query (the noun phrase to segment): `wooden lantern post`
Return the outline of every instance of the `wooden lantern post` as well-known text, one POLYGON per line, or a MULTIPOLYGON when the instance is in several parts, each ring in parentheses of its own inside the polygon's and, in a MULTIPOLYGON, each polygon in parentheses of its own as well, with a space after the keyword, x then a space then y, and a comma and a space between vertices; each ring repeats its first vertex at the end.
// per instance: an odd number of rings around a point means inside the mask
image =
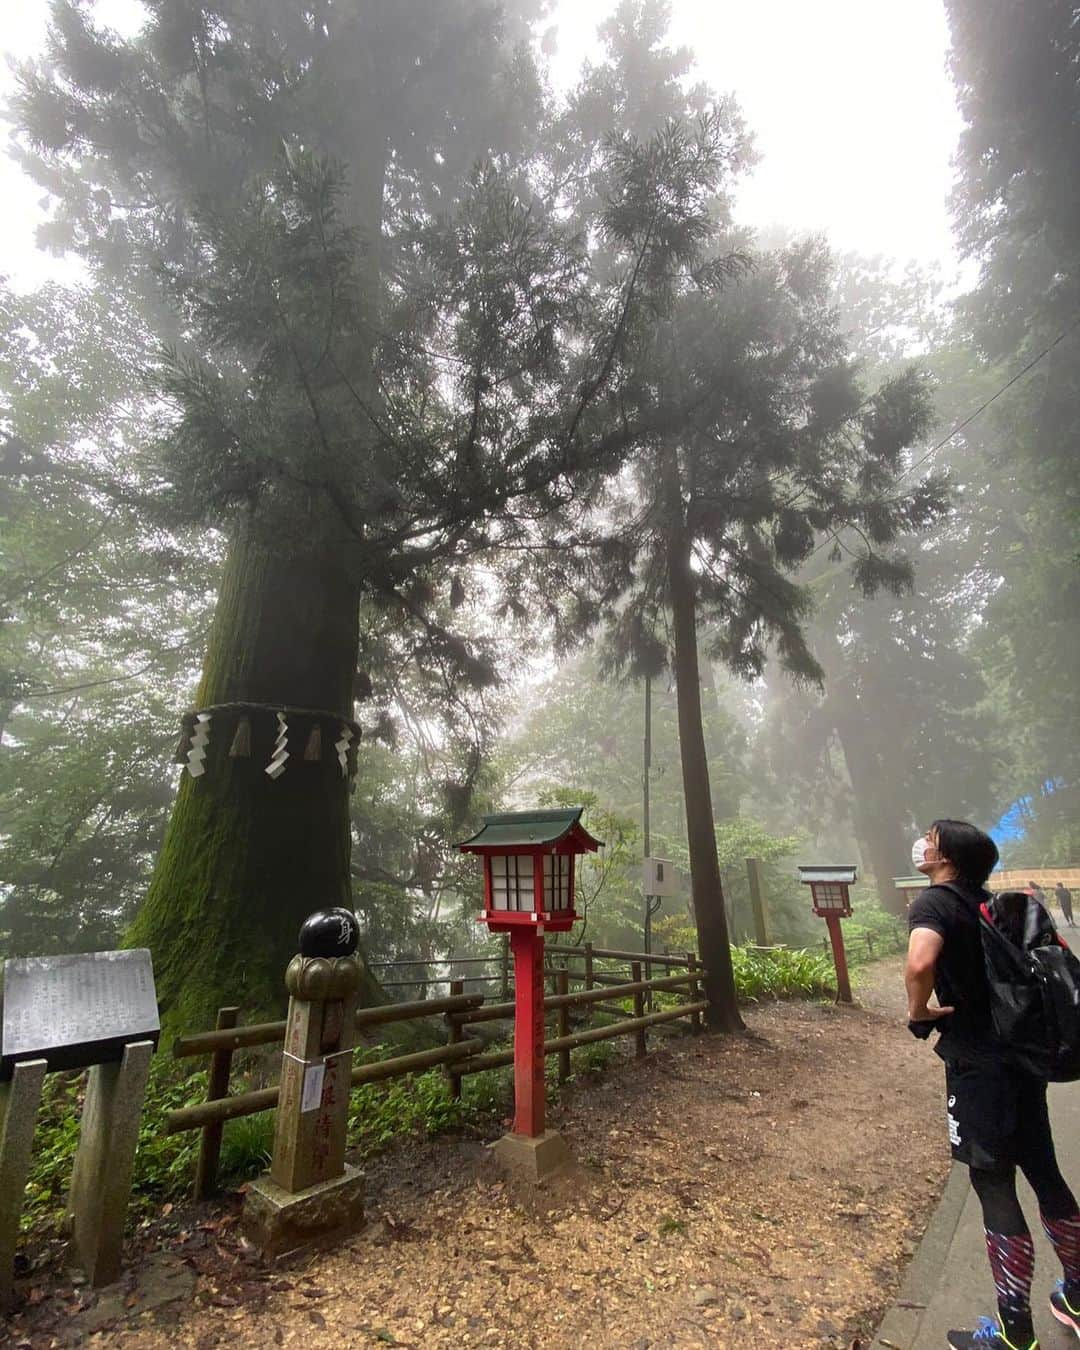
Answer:
POLYGON ((825 919, 831 943, 837 980, 837 1002, 852 1003, 852 996, 840 919, 851 916, 849 886, 855 882, 857 874, 854 866, 842 865, 824 866, 803 866, 799 868, 799 881, 810 886, 814 914, 825 919))
POLYGON ((508 934, 514 963, 515 1003, 514 1052, 515 1108, 512 1132, 496 1143, 495 1153, 504 1166, 537 1180, 569 1162, 570 1152, 558 1132, 545 1129, 544 1028, 544 934, 568 931, 576 920, 574 876, 576 856, 603 846, 580 825, 580 808, 504 813, 484 817, 483 828, 458 848, 483 857, 484 909, 480 918, 492 932, 508 934))

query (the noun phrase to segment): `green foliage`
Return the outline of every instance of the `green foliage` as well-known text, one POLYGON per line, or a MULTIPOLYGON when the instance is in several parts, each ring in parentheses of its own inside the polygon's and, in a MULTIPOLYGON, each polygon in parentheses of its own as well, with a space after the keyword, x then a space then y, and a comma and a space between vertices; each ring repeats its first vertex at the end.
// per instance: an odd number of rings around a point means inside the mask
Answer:
MULTIPOLYGON (((885 956, 906 950, 908 930, 905 918, 885 910, 878 900, 876 890, 865 883, 851 888, 852 917, 844 920, 842 925, 848 962, 852 966, 865 964, 885 956)), ((820 920, 814 920, 819 927, 824 927, 820 920)))
MULTIPOLYGON (((510 778, 524 777, 543 794, 575 783, 596 797, 597 805, 616 818, 640 821, 642 805, 643 684, 613 680, 603 667, 600 650, 589 648, 564 663, 538 690, 526 716, 499 747, 499 763, 510 778)), ((707 666, 703 716, 716 816, 721 819, 735 814, 748 784, 745 730, 732 707, 731 686, 707 666)), ((656 679, 651 686, 652 732, 650 784, 652 831, 660 839, 679 836, 685 830, 674 690, 669 681, 656 679)))
POLYGON ((783 835, 772 834, 758 821, 741 816, 717 825, 717 848, 726 896, 733 916, 732 931, 736 941, 751 941, 754 937, 752 910, 746 859, 756 857, 760 860, 770 937, 773 942, 797 944, 808 936, 812 924, 805 888, 797 880, 795 860, 806 848, 806 836, 800 832, 783 835))
MULTIPOLYGON (((815 998, 835 993, 835 975, 831 958, 812 949, 781 947, 766 949, 732 944, 731 950, 736 990, 741 1001, 751 1002, 766 998, 806 997, 815 998)), ((692 926, 671 930, 672 947, 682 944, 692 945, 697 932, 692 926)))
MULTIPOLYGON (((872 875, 884 905, 896 904, 890 879, 907 871, 910 841, 935 815, 966 816, 988 824, 1006 803, 1003 722, 990 703, 987 665, 971 649, 976 617, 997 584, 986 563, 996 521, 987 498, 994 480, 976 426, 938 451, 932 463, 948 469, 959 507, 919 542, 913 590, 868 600, 853 593, 845 568, 823 553, 811 558, 801 574, 816 602, 808 633, 826 678, 822 689, 797 688, 770 671, 760 742, 763 779, 755 788, 754 805, 770 822, 797 823, 814 836, 819 858, 861 857, 863 873, 872 875)), ((935 277, 910 269, 901 280, 870 260, 848 256, 837 277, 837 291, 853 347, 869 361, 876 377, 890 379, 915 357, 935 376, 935 415, 943 427, 963 420, 994 389, 949 328, 935 277)), ((862 546, 858 534, 842 535, 844 548, 862 546)))
POLYGON ((553 787, 540 790, 536 798, 542 806, 558 807, 584 806, 583 825, 594 837, 603 841, 604 847, 596 853, 584 855, 577 860, 575 871, 575 906, 583 921, 568 935, 568 945, 578 945, 587 939, 596 945, 620 948, 628 940, 636 949, 641 943, 640 859, 641 855, 640 833, 633 820, 600 806, 596 792, 575 788, 553 787))
POLYGON ((685 1236, 689 1230, 686 1221, 667 1216, 661 1220, 658 1229, 659 1236, 665 1236, 674 1235, 685 1236))
MULTIPOLYGON (((133 1203, 136 1214, 145 1214, 164 1201, 175 1201, 190 1193, 199 1136, 197 1132, 166 1136, 160 1130, 164 1112, 205 1099, 207 1083, 206 1073, 184 1074, 175 1063, 157 1055, 152 1062, 144 1109, 141 1118, 133 1181, 133 1203)), ((86 1086, 86 1073, 56 1073, 47 1076, 35 1134, 32 1161, 23 1216, 24 1228, 58 1225, 70 1180, 86 1086)))
POLYGON ((1080 95, 1075 75, 1080 46, 1075 6, 1061 2, 1020 6, 1004 0, 946 0, 953 41, 953 73, 965 126, 960 143, 955 204, 961 247, 981 265, 979 285, 960 307, 964 334, 972 333, 998 386, 1034 362, 1038 367, 995 408, 988 455, 996 506, 990 563, 995 585, 972 650, 989 675, 992 705, 1002 720, 1013 797, 1023 799, 1029 844, 1020 855, 1044 865, 1071 863, 1080 852, 1080 747, 1075 730, 1080 721, 1080 636, 1075 618, 1080 598, 1080 484, 1076 472, 1076 448, 1080 434, 1080 365, 1077 354, 1080 295, 1080 198, 1073 166, 1080 151, 1080 95))
POLYGON ((600 1041, 577 1048, 571 1052, 571 1064, 574 1077, 597 1078, 618 1059, 619 1053, 613 1040, 600 1041))
MULTIPOLYGON (((514 1078, 512 1066, 480 1073, 467 1075, 462 1081, 462 1107, 471 1116, 478 1119, 491 1118, 501 1118, 512 1112, 514 1096, 514 1078)), ((493 1049, 506 1047, 492 1046, 493 1049)))
POLYGON ((366 1153, 377 1151, 398 1136, 415 1132, 434 1134, 459 1125, 464 1118, 464 1106, 451 1097, 447 1080, 442 1071, 434 1070, 381 1084, 366 1084, 354 1089, 350 1095, 348 1123, 350 1144, 366 1153))
POLYGON ((732 952, 736 986, 741 999, 751 1001, 772 997, 821 997, 835 994, 835 973, 830 959, 809 950, 782 948, 765 951, 733 946, 732 952))
POLYGON ((35 295, 18 295, 0 284, 0 611, 0 724, 5 772, 0 797, 4 842, 0 887, 0 952, 7 955, 98 949, 114 945, 146 883, 173 788, 177 706, 186 696, 193 656, 216 577, 217 549, 212 539, 193 549, 191 538, 157 523, 144 450, 157 418, 140 385, 138 364, 145 333, 107 293, 47 287, 35 295))
POLYGON ((250 1179, 268 1168, 272 1155, 276 1112, 266 1111, 249 1116, 227 1121, 224 1127, 220 1155, 219 1174, 223 1182, 239 1183, 250 1179))

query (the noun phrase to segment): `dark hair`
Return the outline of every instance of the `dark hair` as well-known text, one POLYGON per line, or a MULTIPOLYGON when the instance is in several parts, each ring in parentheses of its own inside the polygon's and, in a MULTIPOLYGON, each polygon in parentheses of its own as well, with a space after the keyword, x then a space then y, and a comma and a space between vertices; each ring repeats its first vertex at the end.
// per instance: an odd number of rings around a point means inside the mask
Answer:
POLYGON ((957 869, 959 880, 974 888, 982 888, 999 859, 999 852, 994 842, 987 834, 968 822, 946 819, 933 821, 930 829, 936 834, 936 842, 939 853, 957 869))
POLYGON ((1034 889, 1038 889, 1039 888, 1037 884, 1034 880, 1028 880, 1028 886, 1034 889))

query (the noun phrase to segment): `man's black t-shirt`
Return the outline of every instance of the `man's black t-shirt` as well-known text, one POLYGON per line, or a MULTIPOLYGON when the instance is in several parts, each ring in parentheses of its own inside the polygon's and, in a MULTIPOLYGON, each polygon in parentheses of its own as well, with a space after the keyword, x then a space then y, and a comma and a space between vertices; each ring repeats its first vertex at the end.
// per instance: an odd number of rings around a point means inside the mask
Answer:
POLYGON ((931 886, 918 894, 908 912, 909 929, 924 927, 937 932, 945 942, 935 967, 935 993, 940 1005, 955 1007, 955 1014, 936 1023, 941 1032, 934 1050, 943 1058, 952 1061, 1000 1060, 1005 1052, 992 1027, 989 988, 985 972, 979 922, 979 905, 990 897, 986 891, 964 891, 963 896, 942 886, 931 886))

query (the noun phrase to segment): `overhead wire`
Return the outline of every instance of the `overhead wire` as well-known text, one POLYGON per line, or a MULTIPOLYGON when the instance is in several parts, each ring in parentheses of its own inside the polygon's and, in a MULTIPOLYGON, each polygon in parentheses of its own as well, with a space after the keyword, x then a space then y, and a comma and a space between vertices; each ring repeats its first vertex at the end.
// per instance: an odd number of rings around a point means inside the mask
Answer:
POLYGON ((995 402, 1032 370, 1062 342, 1080 327, 1080 318, 1078 318, 992 395, 940 440, 928 449, 925 454, 906 469, 898 478, 902 479, 913 472, 974 421, 995 402))
MULTIPOLYGON (((895 480, 899 482, 922 466, 935 454, 975 421, 978 417, 1022 379, 1074 332, 1080 327, 1079 317, 994 393, 926 451, 921 457, 906 468, 895 480)), ((806 562, 829 544, 838 543, 838 532, 834 531, 807 556, 806 562)))

